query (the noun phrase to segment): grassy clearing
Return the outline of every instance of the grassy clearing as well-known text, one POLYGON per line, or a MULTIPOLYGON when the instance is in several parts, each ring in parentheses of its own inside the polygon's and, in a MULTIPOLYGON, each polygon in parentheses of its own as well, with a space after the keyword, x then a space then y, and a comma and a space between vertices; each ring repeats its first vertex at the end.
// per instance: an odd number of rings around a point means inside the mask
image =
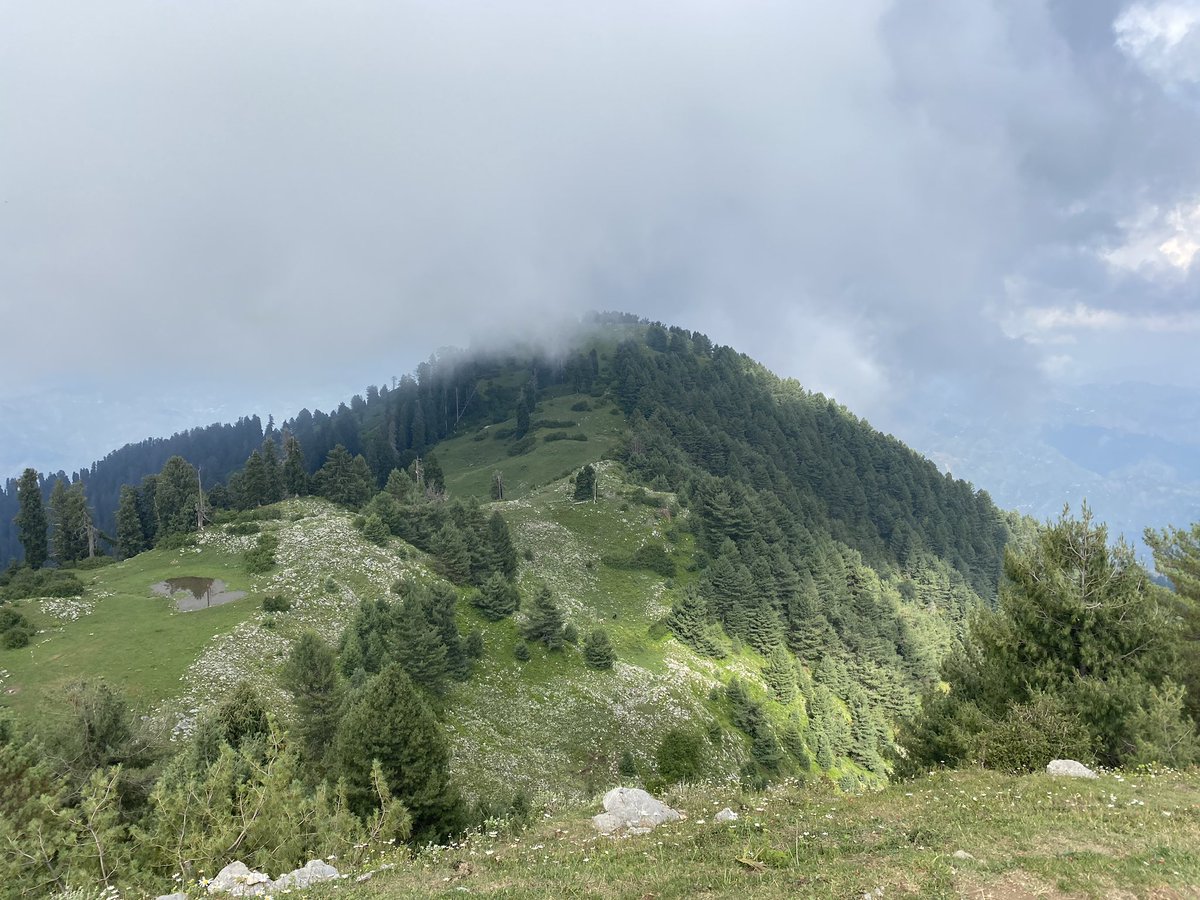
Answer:
POLYGON ((313 900, 336 897, 348 900, 469 895, 495 897, 679 898, 720 896, 846 898, 876 897, 1083 898, 1200 896, 1200 774, 1106 775, 1095 782, 967 771, 937 774, 866 795, 843 796, 824 785, 785 784, 758 796, 720 787, 683 787, 667 798, 689 818, 642 836, 614 839, 597 836, 588 819, 600 805, 556 811, 516 838, 493 832, 473 835, 463 843, 390 859, 395 867, 358 884, 349 883, 310 892, 313 900), (713 813, 728 805, 740 814, 736 823, 714 824, 713 813))
POLYGON ((486 427, 480 440, 477 435, 465 435, 439 444, 435 451, 445 473, 447 489, 453 495, 489 499, 493 474, 497 469, 503 473, 507 499, 520 499, 546 484, 601 458, 615 449, 625 433, 625 419, 610 401, 588 397, 591 411, 572 411, 571 406, 582 399, 583 395, 571 394, 539 403, 532 420, 576 421, 578 427, 567 429, 541 429, 531 432, 535 439, 534 450, 518 456, 507 455, 513 439, 496 440, 493 434, 502 429, 513 429, 516 421, 512 420, 486 427), (546 434, 560 430, 584 434, 588 441, 560 440, 547 443, 543 439, 546 434))
POLYGON ((244 619, 261 598, 251 591, 245 598, 225 605, 189 613, 178 612, 170 599, 153 594, 151 585, 164 579, 189 575, 223 579, 231 590, 250 590, 251 584, 242 571, 240 555, 218 550, 150 551, 130 560, 82 575, 88 589, 78 601, 30 600, 22 605, 40 631, 29 647, 2 653, 0 664, 7 671, 1 703, 26 716, 43 710, 64 684, 76 678, 99 677, 123 691, 137 710, 145 712, 158 702, 178 692, 181 676, 211 638, 244 619))

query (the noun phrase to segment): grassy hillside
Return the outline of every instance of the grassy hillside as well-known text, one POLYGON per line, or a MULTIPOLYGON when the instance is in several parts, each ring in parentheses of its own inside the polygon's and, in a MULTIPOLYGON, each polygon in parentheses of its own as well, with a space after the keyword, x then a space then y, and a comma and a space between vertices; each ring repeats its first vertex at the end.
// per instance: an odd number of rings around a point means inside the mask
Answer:
POLYGON ((643 836, 614 839, 598 836, 588 818, 600 804, 562 809, 518 835, 480 832, 459 844, 374 863, 393 864, 366 882, 310 891, 312 899, 377 900, 396 897, 486 896, 495 897, 680 898, 730 896, 776 898, 951 897, 992 898, 1170 898, 1200 896, 1200 776, 1194 774, 1107 774, 1095 781, 963 771, 936 774, 874 793, 846 797, 820 785, 787 783, 755 796, 715 787, 682 787, 667 797, 688 818, 643 836), (740 813, 736 823, 715 824, 712 814, 727 805, 740 813))

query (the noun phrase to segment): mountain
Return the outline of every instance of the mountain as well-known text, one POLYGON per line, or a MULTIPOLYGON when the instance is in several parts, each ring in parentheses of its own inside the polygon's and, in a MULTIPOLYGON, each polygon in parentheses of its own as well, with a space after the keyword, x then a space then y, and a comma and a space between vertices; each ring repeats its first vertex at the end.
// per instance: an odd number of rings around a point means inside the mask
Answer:
MULTIPOLYGON (((428 721, 431 775, 447 780, 445 809, 401 779, 392 788, 412 812, 414 834, 436 837, 530 799, 585 798, 625 777, 652 786, 699 775, 757 783, 822 774, 849 791, 886 781, 895 753, 895 725, 938 680, 941 660, 960 641, 971 610, 994 602, 1004 546, 1026 526, 977 491, 819 394, 812 394, 701 334, 613 314, 599 317, 553 352, 518 348, 500 353, 443 352, 394 385, 370 389, 329 414, 302 412, 276 429, 251 420, 170 439, 176 451, 192 439, 210 455, 190 459, 211 474, 251 444, 244 467, 206 485, 210 524, 196 534, 194 517, 166 518, 163 497, 197 483, 187 461, 167 460, 156 482, 160 519, 155 548, 108 565, 86 562, 75 572, 7 575, 0 585, 35 632, 28 647, 0 651, 1 702, 34 730, 39 717, 71 722, 79 691, 106 684, 171 740, 149 743, 177 761, 163 771, 115 750, 110 756, 187 801, 204 771, 217 726, 235 754, 244 728, 284 730, 288 752, 315 753, 306 738, 320 723, 290 660, 302 645, 330 662, 299 671, 328 671, 347 699, 324 728, 363 723, 303 761, 312 774, 342 772, 354 810, 371 808, 363 759, 394 752, 389 745, 350 754, 346 747, 391 713, 364 705, 417 691, 403 721, 428 721), (151 586, 180 578, 201 579, 200 608, 184 613, 151 586), (296 450, 305 456, 298 497, 279 499, 296 450)), ((165 444, 150 442, 114 452, 96 472, 161 457, 165 444)), ((146 784, 137 776, 139 828, 163 828, 164 802, 145 806, 146 784)), ((126 483, 139 488, 148 471, 129 465, 126 483)), ((146 857, 138 871, 151 874, 169 862, 146 857)))

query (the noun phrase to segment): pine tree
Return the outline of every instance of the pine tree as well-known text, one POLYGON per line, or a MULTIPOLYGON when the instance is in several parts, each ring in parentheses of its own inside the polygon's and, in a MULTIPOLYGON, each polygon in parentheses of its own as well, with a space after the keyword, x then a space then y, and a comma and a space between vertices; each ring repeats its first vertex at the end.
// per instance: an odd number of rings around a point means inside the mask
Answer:
POLYGON ((577 475, 573 496, 575 501, 591 501, 595 499, 596 489, 596 475, 595 468, 590 464, 586 464, 577 475))
POLYGON ((790 653, 781 645, 777 645, 771 652, 763 669, 763 677, 776 700, 785 705, 792 703, 796 696, 796 680, 794 660, 790 653))
POLYGON ((123 485, 121 489, 116 518, 116 536, 118 553, 123 560, 129 558, 145 550, 146 543, 138 508, 138 491, 130 485, 123 485))
POLYGON ((435 496, 445 495, 445 476, 439 461, 434 454, 429 453, 424 462, 424 478, 426 491, 435 496))
POLYGON ((585 662, 589 667, 600 670, 607 670, 612 668, 616 658, 614 649, 608 634, 603 628, 597 628, 590 632, 585 640, 583 648, 583 654, 585 662))
POLYGON ((309 490, 307 469, 302 448, 299 440, 292 434, 286 432, 284 440, 284 458, 282 474, 283 488, 286 496, 296 497, 306 495, 309 490))
POLYGON ((436 696, 445 692, 450 674, 447 648, 437 627, 430 622, 421 597, 414 593, 403 601, 396 617, 393 642, 394 657, 404 669, 413 682, 436 696))
POLYGON ((461 531, 451 522, 447 522, 434 537, 431 548, 432 554, 436 557, 442 572, 448 579, 457 584, 465 584, 470 580, 471 570, 470 551, 461 531))
POLYGON ((337 670, 337 660, 334 651, 313 631, 305 631, 292 647, 283 671, 283 684, 293 694, 297 715, 295 729, 303 757, 308 764, 323 772, 330 748, 335 736, 340 715, 343 693, 337 670))
POLYGON ((562 631, 564 619, 548 587, 542 586, 534 596, 532 607, 528 615, 528 620, 522 629, 523 636, 530 641, 542 641, 549 649, 560 649, 562 645, 562 631))
POLYGON ((530 426, 530 412, 525 402, 524 394, 518 401, 516 413, 516 425, 514 436, 518 439, 525 437, 529 430, 530 426))
POLYGON ((262 450, 262 456, 264 471, 264 481, 263 504, 273 504, 283 499, 284 493, 283 475, 276 443, 273 437, 269 437, 263 441, 262 450))
POLYGON ((154 496, 157 526, 156 533, 159 539, 169 535, 189 533, 195 531, 198 501, 198 480, 195 468, 182 457, 177 455, 168 459, 158 476, 154 496))
POLYGON ((60 565, 69 566, 86 557, 89 552, 89 534, 92 524, 84 493, 84 486, 80 481, 70 485, 60 478, 56 482, 51 494, 50 506, 53 525, 51 540, 54 557, 60 565))
POLYGON ((498 573, 509 579, 515 578, 517 571, 517 556, 507 523, 504 518, 498 511, 494 511, 488 520, 487 547, 488 566, 491 572, 498 573))
POLYGON ((18 493, 19 511, 15 520, 18 538, 23 548, 26 564, 35 569, 41 568, 49 557, 47 540, 48 524, 37 470, 26 467, 19 481, 17 489, 18 493))
POLYGON ((385 492, 393 497, 396 501, 407 503, 413 499, 415 492, 415 486, 411 477, 401 469, 393 469, 389 474, 385 488, 385 492))
POLYGON ((374 492, 373 478, 363 457, 352 457, 343 445, 338 444, 329 453, 325 462, 314 478, 318 494, 333 502, 356 509, 366 503, 374 492))
POLYGON ((708 621, 708 603, 694 585, 688 585, 674 602, 666 620, 667 625, 678 639, 700 653, 719 659, 727 655, 728 649, 718 626, 708 621))
POLYGON ((437 840, 458 829, 461 821, 461 799, 449 776, 450 751, 444 733, 427 701, 401 666, 394 663, 369 680, 351 701, 339 725, 334 750, 338 773, 345 780, 347 799, 359 816, 367 816, 378 806, 378 797, 371 784, 372 763, 377 760, 392 797, 404 804, 412 816, 413 838, 419 841, 437 840))
POLYGON ((492 621, 497 621, 516 612, 520 605, 520 594, 516 584, 497 573, 489 577, 479 591, 473 596, 472 603, 484 617, 492 621))

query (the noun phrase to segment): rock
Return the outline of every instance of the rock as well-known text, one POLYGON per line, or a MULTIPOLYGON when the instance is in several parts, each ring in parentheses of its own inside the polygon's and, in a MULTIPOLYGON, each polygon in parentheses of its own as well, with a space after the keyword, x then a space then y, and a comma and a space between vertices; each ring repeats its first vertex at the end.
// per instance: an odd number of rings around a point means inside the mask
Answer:
POLYGON ((976 858, 970 853, 961 849, 954 852, 952 855, 953 859, 967 861, 973 860, 976 858))
POLYGON ((645 834, 662 823, 681 819, 680 813, 666 805, 642 789, 620 787, 609 791, 602 800, 606 812, 593 817, 593 824, 603 834, 613 834, 623 831, 630 834, 645 834))
POLYGON ((337 879, 341 877, 337 869, 322 860, 310 860, 305 866, 280 876, 274 883, 275 889, 303 889, 317 883, 337 879))
POLYGON ((721 823, 737 821, 739 817, 738 814, 731 809, 727 807, 716 813, 713 821, 721 823))
POLYGON ((156 898, 156 900, 188 900, 187 894, 182 892, 177 892, 167 895, 161 895, 156 898))
POLYGON ((263 873, 251 870, 242 861, 235 861, 222 869, 215 878, 210 881, 207 887, 208 893, 226 893, 236 897, 260 896, 265 894, 274 887, 269 877, 263 873))
POLYGON ((1065 760, 1054 760, 1049 763, 1046 770, 1048 775, 1095 779, 1099 777, 1095 772, 1077 761, 1063 759, 1065 760))

